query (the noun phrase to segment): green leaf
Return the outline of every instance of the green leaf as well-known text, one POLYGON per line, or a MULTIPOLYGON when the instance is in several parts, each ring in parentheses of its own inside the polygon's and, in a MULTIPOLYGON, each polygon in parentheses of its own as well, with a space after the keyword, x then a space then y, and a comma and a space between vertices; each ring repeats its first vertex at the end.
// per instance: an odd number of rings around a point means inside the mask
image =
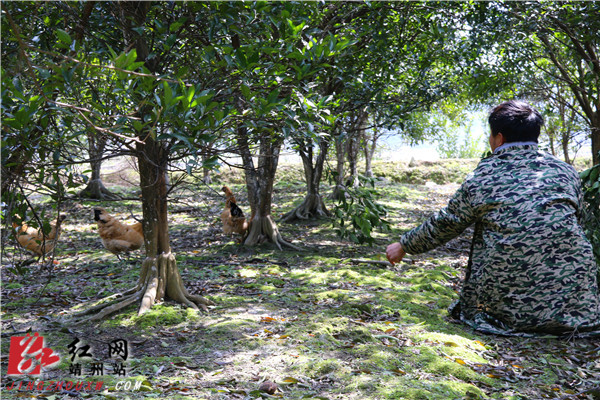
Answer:
POLYGON ((580 176, 581 180, 585 181, 591 173, 592 169, 591 168, 586 170, 585 170, 580 173, 580 176))
POLYGON ((169 30, 172 32, 174 32, 180 29, 184 24, 183 22, 175 22, 170 25, 169 30))
POLYGON ((266 99, 268 104, 273 104, 277 103, 277 99, 279 95, 279 89, 274 89, 274 90, 270 92, 266 99))
POLYGON ((124 68, 129 69, 130 65, 132 65, 135 61, 137 58, 137 53, 136 49, 131 49, 126 55, 125 59, 123 63, 124 64, 124 68))
POLYGON ((135 120, 134 119, 132 123, 136 132, 141 132, 143 127, 142 123, 139 121, 135 120))
POLYGON ((170 50, 174 45, 177 39, 177 36, 174 34, 170 34, 172 35, 169 35, 165 42, 164 41, 163 48, 166 50, 170 50))
POLYGON ((192 105, 191 104, 195 94, 195 90, 196 90, 194 86, 191 86, 188 91, 187 96, 187 98, 188 104, 192 105))
POLYGON ((163 100, 164 98, 163 105, 165 107, 170 107, 173 101, 173 93, 171 88, 168 82, 164 81, 166 82, 163 82, 163 89, 164 93, 163 100))
POLYGON ((203 160, 202 165, 203 168, 212 169, 214 169, 219 166, 219 160, 217 156, 213 156, 203 160))
POLYGON ((68 45, 71 45, 72 41, 72 39, 69 34, 65 31, 61 29, 57 29, 56 32, 59 40, 64 43, 68 45))
POLYGON ((134 62, 128 65, 127 68, 129 70, 134 71, 143 66, 145 63, 144 61, 140 61, 138 62, 134 62))
POLYGON ((236 49, 235 51, 235 55, 238 65, 243 69, 245 69, 246 68, 248 63, 245 55, 242 49, 236 49))
POLYGON ((590 182, 594 182, 598 183, 598 179, 600 174, 600 168, 594 168, 590 174, 590 182))
POLYGON ((242 84, 240 88, 243 95, 247 100, 250 100, 251 98, 251 93, 250 89, 247 85, 243 84, 242 84))

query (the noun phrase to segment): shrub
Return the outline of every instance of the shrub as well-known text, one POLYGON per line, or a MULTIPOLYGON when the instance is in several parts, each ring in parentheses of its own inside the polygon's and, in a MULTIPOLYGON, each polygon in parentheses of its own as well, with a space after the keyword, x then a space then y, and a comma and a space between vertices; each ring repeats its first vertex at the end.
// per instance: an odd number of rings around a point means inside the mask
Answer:
POLYGON ((387 214, 387 210, 383 205, 376 203, 375 198, 378 194, 375 188, 375 179, 360 176, 360 182, 359 186, 355 188, 349 187, 344 188, 345 192, 341 201, 335 206, 334 211, 333 225, 337 228, 336 231, 341 238, 347 238, 358 243, 367 243, 371 244, 375 241, 371 234, 375 229, 379 229, 383 231, 389 231, 390 227, 389 222, 383 219, 387 214))
POLYGON ((585 232, 591 243, 598 265, 600 265, 600 164, 579 173, 582 181, 584 202, 583 219, 583 225, 585 232))

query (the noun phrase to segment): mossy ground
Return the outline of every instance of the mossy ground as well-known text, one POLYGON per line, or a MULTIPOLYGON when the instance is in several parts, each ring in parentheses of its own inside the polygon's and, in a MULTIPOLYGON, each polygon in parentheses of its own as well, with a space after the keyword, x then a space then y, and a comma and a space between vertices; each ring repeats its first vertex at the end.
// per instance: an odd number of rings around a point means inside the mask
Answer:
MULTIPOLYGON (((339 240, 327 220, 278 225, 285 238, 302 247, 302 251, 279 251, 267 244, 248 249, 221 233, 219 215, 224 203, 218 192, 223 182, 231 186, 243 210, 249 212, 240 173, 221 174, 211 187, 199 184, 180 191, 170 210, 171 242, 183 280, 191 293, 206 296, 215 302, 209 313, 200 313, 166 300, 139 317, 135 304, 99 324, 74 326, 65 322, 71 313, 107 296, 130 288, 136 281, 143 253, 132 254, 127 261, 120 261, 102 247, 94 228, 92 202, 72 203, 52 269, 33 264, 22 277, 10 272, 10 266, 25 257, 11 242, 4 243, 2 303, 2 354, 8 355, 8 336, 31 329, 45 335, 47 345, 63 356, 60 366, 48 372, 45 379, 72 380, 68 347, 75 337, 90 345, 94 356, 89 362, 105 362, 105 391, 77 396, 87 398, 251 399, 271 397, 256 390, 264 379, 278 383, 277 399, 491 399, 594 398, 589 389, 600 384, 599 341, 507 338, 479 334, 450 320, 446 309, 455 298, 467 261, 469 233, 428 254, 413 256, 395 267, 355 261, 361 259, 384 261, 385 246, 445 203, 458 184, 404 184, 396 175, 396 165, 378 173, 389 178, 377 184, 394 227, 391 233, 378 233, 373 247, 339 240), (113 339, 126 339, 130 344, 127 379, 144 382, 140 391, 118 391, 107 346, 113 339)), ((302 198, 304 187, 297 167, 282 166, 275 187, 274 216, 281 216, 302 198)), ((140 217, 139 205, 134 202, 101 203, 111 214, 132 223, 131 211, 140 217)), ((68 399, 70 393, 35 393, 41 396, 68 399)), ((20 394, 2 390, 2 398, 20 398, 20 394)), ((7 357, 2 358, 2 378, 6 377, 7 357)), ((437 176, 421 170, 422 176, 437 176)))

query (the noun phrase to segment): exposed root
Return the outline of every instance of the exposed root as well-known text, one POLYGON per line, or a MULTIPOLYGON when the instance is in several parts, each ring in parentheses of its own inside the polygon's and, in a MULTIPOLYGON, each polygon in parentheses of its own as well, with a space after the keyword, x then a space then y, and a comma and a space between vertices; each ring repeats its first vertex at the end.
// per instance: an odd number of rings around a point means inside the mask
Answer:
POLYGON ((93 316, 86 320, 90 322, 101 320, 107 316, 112 314, 125 308, 135 302, 139 301, 142 295, 141 290, 135 294, 115 304, 108 306, 93 316))
POLYGON ((249 229, 248 234, 244 243, 246 245, 253 246, 259 244, 264 237, 277 246, 279 250, 282 250, 282 246, 290 247, 295 250, 301 251, 302 249, 284 240, 275 224, 270 216, 264 217, 256 217, 253 219, 249 229))
MULTIPOLYGON (((279 242, 280 243, 285 246, 297 251, 302 251, 302 249, 301 248, 290 243, 282 239, 280 239, 279 242)), ((280 249, 282 248, 280 247, 279 247, 280 249)))
POLYGON ((133 288, 121 293, 117 293, 106 297, 100 300, 98 304, 75 314, 74 317, 77 318, 86 315, 92 314, 98 311, 111 306, 111 305, 116 303, 123 297, 132 295, 134 293, 138 292, 142 288, 138 285, 133 288))
POLYGON ((327 209, 321 195, 307 195, 303 202, 293 210, 285 214, 279 221, 290 222, 297 220, 305 220, 325 217, 329 217, 330 213, 327 209))
POLYGON ((189 294, 185 288, 177 267, 175 256, 171 253, 164 253, 155 258, 151 257, 146 258, 143 263, 139 281, 136 287, 123 293, 113 295, 101 300, 101 303, 74 315, 74 320, 70 322, 75 324, 100 320, 136 302, 140 302, 140 307, 137 315, 142 315, 152 307, 157 300, 161 300, 166 296, 174 300, 194 309, 208 311, 207 306, 215 304, 211 301, 203 297, 189 294), (91 314, 95 314, 87 318, 79 318, 91 314))
MULTIPOLYGON (((186 304, 187 306, 197 310, 199 307, 208 312, 207 305, 213 305, 214 303, 207 299, 201 296, 190 295, 183 284, 181 277, 177 268, 169 268, 167 272, 168 274, 166 278, 167 285, 166 288, 166 295, 173 300, 186 304)), ((164 257, 168 257, 169 263, 175 264, 175 257, 170 253, 164 257)))
POLYGON ((79 197, 91 199, 104 200, 115 200, 120 199, 120 196, 108 190, 104 185, 102 181, 98 179, 99 180, 91 180, 86 188, 85 188, 79 192, 79 197))
POLYGON ((138 316, 139 316, 146 312, 154 305, 156 298, 158 282, 158 278, 153 278, 150 283, 146 285, 138 312, 138 316))

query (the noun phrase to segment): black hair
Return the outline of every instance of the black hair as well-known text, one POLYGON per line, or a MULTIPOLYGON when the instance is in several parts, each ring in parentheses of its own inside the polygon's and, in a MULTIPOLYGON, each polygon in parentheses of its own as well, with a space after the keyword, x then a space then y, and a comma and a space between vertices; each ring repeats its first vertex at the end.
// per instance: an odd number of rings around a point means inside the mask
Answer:
POLYGON ((492 135, 495 136, 499 133, 502 133, 507 143, 523 141, 532 141, 537 142, 540 134, 540 129, 544 122, 542 116, 535 108, 524 102, 515 100, 511 100, 500 104, 491 110, 488 120, 492 135))

